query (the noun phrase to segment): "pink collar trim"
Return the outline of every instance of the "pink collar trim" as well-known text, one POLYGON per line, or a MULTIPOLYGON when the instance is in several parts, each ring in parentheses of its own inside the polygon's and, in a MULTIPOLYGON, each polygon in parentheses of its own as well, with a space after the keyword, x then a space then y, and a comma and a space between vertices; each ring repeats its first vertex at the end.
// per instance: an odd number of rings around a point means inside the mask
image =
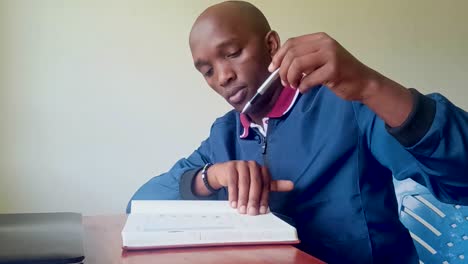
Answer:
MULTIPOLYGON (((299 94, 299 90, 288 87, 284 87, 275 104, 272 109, 267 115, 266 117, 271 118, 277 118, 281 117, 287 113, 291 109, 295 102, 299 94)), ((244 114, 240 114, 240 121, 243 128, 243 132, 240 136, 240 138, 245 138, 249 135, 250 126, 252 122, 248 116, 244 114)))

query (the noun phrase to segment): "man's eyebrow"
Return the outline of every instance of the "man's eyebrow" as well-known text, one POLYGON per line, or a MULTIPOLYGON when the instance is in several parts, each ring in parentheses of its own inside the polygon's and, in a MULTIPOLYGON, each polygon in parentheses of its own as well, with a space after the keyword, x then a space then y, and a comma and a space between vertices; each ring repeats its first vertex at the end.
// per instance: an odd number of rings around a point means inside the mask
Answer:
POLYGON ((195 68, 199 69, 203 66, 205 66, 209 65, 209 62, 202 60, 198 59, 200 60, 196 60, 196 62, 194 64, 195 68))
MULTIPOLYGON (((222 41, 215 46, 216 49, 220 50, 224 48, 228 47, 232 45, 236 45, 239 41, 238 38, 234 37, 232 37, 222 41)), ((200 59, 199 59, 195 61, 194 66, 198 69, 204 66, 210 65, 210 63, 204 60, 200 59)))
POLYGON ((229 39, 224 40, 218 44, 217 43, 216 48, 221 49, 231 45, 234 45, 238 44, 239 40, 237 38, 233 37, 231 38, 227 38, 229 39))

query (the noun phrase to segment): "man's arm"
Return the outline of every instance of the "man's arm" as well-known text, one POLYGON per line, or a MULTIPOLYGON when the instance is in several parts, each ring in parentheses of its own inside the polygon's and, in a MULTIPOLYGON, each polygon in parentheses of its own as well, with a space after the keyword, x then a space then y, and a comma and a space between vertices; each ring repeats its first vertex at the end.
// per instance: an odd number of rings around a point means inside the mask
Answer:
POLYGON ((325 33, 316 33, 289 39, 275 54, 269 67, 270 72, 280 67, 280 74, 283 84, 298 88, 303 93, 320 85, 324 85, 342 99, 353 101, 358 122, 367 140, 368 145, 375 157, 385 166, 391 169, 397 179, 412 178, 425 185, 442 201, 468 204, 468 114, 452 104, 441 95, 423 96, 415 90, 407 89, 366 66, 354 57, 336 41, 325 33))
MULTIPOLYGON (((206 163, 210 162, 207 153, 209 153, 209 138, 208 140, 203 141, 199 148, 192 153, 189 157, 180 160, 167 172, 151 179, 138 189, 131 199, 127 206, 127 213, 130 213, 130 206, 131 200, 170 200, 189 199, 191 198, 187 192, 191 194, 191 190, 184 189, 185 184, 184 179, 186 180, 190 174, 197 173, 206 163)), ((206 198, 216 199, 215 196, 206 198)))
POLYGON ((280 76, 283 84, 298 88, 303 93, 320 85, 324 85, 344 100, 359 101, 366 105, 390 126, 395 127, 400 126, 407 118, 413 107, 413 102, 411 92, 401 85, 389 79, 360 62, 334 39, 324 33, 315 33, 290 39, 276 52, 269 67, 270 72, 280 67, 280 76))
POLYGON ((425 96, 412 89, 414 107, 408 117, 401 126, 393 128, 389 126, 365 105, 358 103, 353 103, 359 125, 364 135, 371 152, 380 163, 390 169, 396 179, 401 180, 411 178, 424 185, 440 200, 444 202, 468 205, 468 113, 454 105, 440 94, 433 94, 425 96))
MULTIPOLYGON (((237 208, 240 213, 244 214, 246 213, 254 215, 267 213, 269 192, 272 191, 289 191, 293 189, 293 183, 290 181, 276 180, 272 181, 268 170, 254 161, 245 161, 235 160, 216 163, 213 159, 212 146, 216 146, 217 149, 231 145, 225 143, 231 141, 231 138, 226 138, 226 133, 219 133, 218 129, 213 128, 218 126, 214 125, 211 130, 210 137, 204 141, 198 149, 191 154, 188 158, 179 160, 168 172, 159 176, 153 178, 141 187, 130 200, 151 200, 172 199, 195 200, 209 200, 228 198, 232 207, 237 208), (202 179, 201 171, 204 166, 210 163, 214 163, 206 171, 209 186, 214 189, 223 189, 219 192, 212 192, 208 190, 202 179), (226 189, 228 193, 226 196, 226 189)), ((130 212, 130 202, 127 207, 127 212, 130 212)))

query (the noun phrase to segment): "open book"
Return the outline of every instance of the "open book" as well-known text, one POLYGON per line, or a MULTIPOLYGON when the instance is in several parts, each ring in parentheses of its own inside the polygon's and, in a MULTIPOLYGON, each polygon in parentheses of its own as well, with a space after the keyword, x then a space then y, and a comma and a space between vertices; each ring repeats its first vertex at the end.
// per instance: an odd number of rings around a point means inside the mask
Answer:
POLYGON ((297 233, 295 228, 271 213, 262 215, 252 216, 239 214, 236 209, 231 208, 227 201, 132 201, 131 208, 132 213, 128 216, 127 221, 122 231, 123 249, 130 249, 166 248, 224 245, 260 244, 294 244, 299 243, 297 233))

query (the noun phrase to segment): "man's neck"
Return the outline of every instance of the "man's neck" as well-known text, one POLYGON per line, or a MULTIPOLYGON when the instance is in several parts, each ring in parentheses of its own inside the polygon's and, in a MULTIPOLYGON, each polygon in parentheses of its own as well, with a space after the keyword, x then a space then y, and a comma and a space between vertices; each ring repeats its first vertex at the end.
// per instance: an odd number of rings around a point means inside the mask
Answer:
POLYGON ((279 79, 272 85, 274 85, 273 89, 269 90, 272 92, 269 94, 265 94, 264 102, 261 102, 264 104, 259 104, 259 108, 254 113, 248 114, 252 121, 253 122, 259 125, 263 125, 263 123, 262 119, 266 117, 270 112, 273 108, 278 98, 282 91, 283 87, 279 79))

